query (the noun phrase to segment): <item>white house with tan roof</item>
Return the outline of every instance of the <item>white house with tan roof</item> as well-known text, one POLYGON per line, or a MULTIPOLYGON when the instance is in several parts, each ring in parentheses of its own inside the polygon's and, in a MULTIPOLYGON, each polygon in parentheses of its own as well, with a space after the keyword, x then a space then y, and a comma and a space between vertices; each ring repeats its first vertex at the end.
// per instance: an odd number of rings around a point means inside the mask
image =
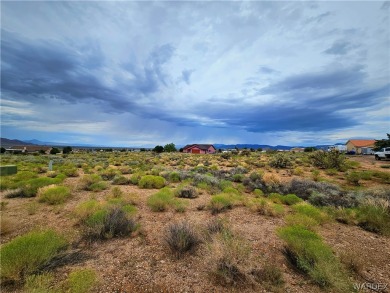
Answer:
POLYGON ((346 144, 347 148, 347 152, 354 151, 357 153, 355 154, 361 154, 362 152, 362 148, 374 148, 374 143, 375 145, 376 140, 360 140, 350 139, 352 140, 348 140, 346 144))

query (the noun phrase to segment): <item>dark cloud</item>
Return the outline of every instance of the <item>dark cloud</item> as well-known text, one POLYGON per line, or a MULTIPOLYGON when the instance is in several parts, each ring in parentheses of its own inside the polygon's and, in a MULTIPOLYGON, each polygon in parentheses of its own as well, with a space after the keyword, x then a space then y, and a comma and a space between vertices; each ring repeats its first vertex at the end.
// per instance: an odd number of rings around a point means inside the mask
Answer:
POLYGON ((349 51, 351 49, 355 47, 350 43, 348 41, 342 40, 337 40, 339 41, 335 41, 332 46, 324 51, 324 53, 328 54, 337 55, 346 55, 349 51))
POLYGON ((346 88, 351 86, 355 87, 361 83, 366 75, 361 65, 357 65, 349 68, 331 69, 325 70, 318 72, 310 72, 294 75, 286 78, 261 90, 260 92, 266 94, 272 94, 291 91, 301 90, 310 90, 339 89, 346 88))
POLYGON ((272 68, 265 66, 260 66, 258 70, 258 73, 263 74, 271 74, 278 73, 278 71, 272 68))
POLYGON ((12 34, 2 29, 2 38, 1 42, 2 56, 1 80, 3 92, 17 93, 19 99, 29 100, 33 99, 37 102, 50 98, 61 99, 71 103, 94 101, 102 103, 104 112, 112 112, 141 111, 137 105, 137 100, 158 91, 161 85, 167 86, 169 82, 169 76, 163 71, 163 65, 173 56, 174 48, 169 44, 155 48, 144 63, 140 66, 131 61, 122 67, 135 78, 123 81, 119 79, 115 81, 119 86, 107 86, 104 82, 104 75, 98 72, 105 67, 105 59, 99 47, 92 42, 90 47, 85 47, 82 43, 79 48, 70 48, 53 41, 31 41, 12 34))

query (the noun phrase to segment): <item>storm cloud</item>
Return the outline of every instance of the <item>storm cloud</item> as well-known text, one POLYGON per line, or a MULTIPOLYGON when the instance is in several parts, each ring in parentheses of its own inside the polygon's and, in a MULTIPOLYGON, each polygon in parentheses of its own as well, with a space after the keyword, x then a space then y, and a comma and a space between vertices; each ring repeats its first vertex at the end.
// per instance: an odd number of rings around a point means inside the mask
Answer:
POLYGON ((389 30, 386 4, 377 2, 223 2, 19 2, 3 2, 2 8, 1 52, 2 137, 67 142, 71 143, 84 142, 99 144, 152 146, 173 141, 178 144, 196 142, 211 142, 276 144, 303 143, 330 143, 343 141, 351 137, 380 138, 390 127, 390 89, 389 30))

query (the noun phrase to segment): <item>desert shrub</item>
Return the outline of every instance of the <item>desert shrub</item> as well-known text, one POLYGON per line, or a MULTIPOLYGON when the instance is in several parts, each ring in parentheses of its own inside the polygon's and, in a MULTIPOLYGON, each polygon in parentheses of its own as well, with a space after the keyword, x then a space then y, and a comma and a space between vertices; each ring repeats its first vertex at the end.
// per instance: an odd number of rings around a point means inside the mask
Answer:
POLYGON ((242 174, 234 174, 232 178, 233 181, 236 182, 242 182, 245 176, 242 174))
POLYGON ((102 204, 96 200, 92 199, 81 203, 76 207, 74 214, 82 221, 86 220, 88 217, 100 209, 101 209, 102 204))
POLYGON ((329 169, 325 170, 325 173, 330 176, 334 176, 338 174, 338 170, 331 168, 333 169, 329 169))
POLYGON ((313 170, 312 173, 312 177, 314 181, 319 181, 320 179, 320 171, 318 170, 313 170))
POLYGON ((119 172, 118 170, 111 168, 105 168, 107 169, 103 169, 100 173, 100 175, 103 180, 111 180, 115 178, 115 176, 117 176, 119 172))
POLYGON ((208 222, 206 226, 208 236, 209 235, 210 235, 222 232, 222 231, 227 229, 227 228, 224 221, 220 218, 214 218, 208 222))
POLYGON ((357 208, 357 215, 358 225, 364 229, 368 231, 380 234, 386 235, 390 235, 390 214, 388 208, 387 210, 381 207, 372 205, 363 205, 357 208))
POLYGON ((164 178, 160 176, 148 175, 144 175, 146 176, 142 176, 138 183, 138 186, 141 188, 155 189, 159 189, 164 187, 166 183, 164 178))
POLYGON ((100 182, 93 183, 90 185, 88 189, 91 191, 98 192, 104 190, 108 188, 108 184, 107 183, 103 181, 98 181, 100 182))
POLYGON ((190 252, 195 250, 200 243, 200 239, 192 226, 187 222, 182 222, 180 223, 174 223, 169 225, 166 230, 164 237, 164 241, 167 246, 172 254, 177 258, 182 257, 185 253, 190 252))
POLYGON ((34 293, 54 293, 57 291, 54 289, 52 289, 52 283, 54 282, 54 278, 52 274, 50 273, 43 273, 45 274, 33 275, 27 276, 25 282, 24 286, 24 290, 25 292, 34 293))
POLYGON ((273 290, 273 287, 282 287, 285 282, 283 278, 283 274, 281 270, 276 266, 272 264, 266 264, 260 269, 252 270, 251 274, 253 275, 256 281, 263 284, 268 290, 272 291, 276 291, 277 290, 273 290))
POLYGON ((302 168, 301 167, 297 167, 293 169, 293 174, 299 176, 303 175, 304 172, 302 168))
POLYGON ((64 248, 67 244, 64 238, 51 230, 39 232, 32 232, 18 237, 3 245, 0 249, 0 256, 1 268, 0 275, 1 279, 15 280, 15 281, 24 279, 26 275, 30 274, 49 261, 56 256, 59 251, 64 248))
POLYGON ((349 172, 346 177, 347 181, 352 184, 357 186, 360 185, 359 182, 361 178, 360 175, 360 173, 353 171, 351 172, 349 172))
POLYGON ((67 287, 69 288, 69 292, 72 293, 86 293, 91 291, 96 283, 97 279, 95 271, 91 269, 79 269, 72 271, 69 275, 67 281, 67 287))
POLYGON ((57 184, 61 183, 65 178, 65 175, 61 174, 60 174, 55 177, 56 178, 42 177, 30 179, 26 181, 22 181, 17 184, 18 188, 15 192, 11 192, 6 195, 9 197, 32 197, 36 196, 37 193, 39 188, 50 185, 57 184))
POLYGON ((256 197, 260 197, 264 196, 264 192, 260 189, 255 189, 253 192, 255 196, 256 197))
POLYGON ((295 212, 299 214, 305 215, 315 220, 319 223, 322 224, 326 222, 329 218, 328 218, 327 214, 315 207, 309 204, 303 203, 295 205, 292 207, 295 212))
POLYGON ((304 214, 290 214, 285 217, 286 224, 290 226, 299 226, 305 228, 305 229, 314 231, 315 229, 319 224, 319 222, 312 218, 304 214))
POLYGON ((321 237, 314 232, 306 229, 301 226, 286 226, 278 230, 278 235, 286 242, 285 252, 292 264, 305 273, 318 285, 323 288, 332 288, 336 291, 344 292, 348 292, 351 290, 351 286, 346 275, 342 269, 342 267, 339 261, 332 252, 331 248, 322 241, 321 237))
POLYGON ((237 205, 241 203, 243 199, 241 195, 236 191, 237 192, 232 192, 228 190, 228 192, 225 192, 212 196, 210 203, 210 208, 213 214, 215 214, 231 208, 235 205, 237 205))
POLYGON ((282 216, 283 215, 285 211, 283 206, 282 205, 273 203, 263 198, 255 198, 250 201, 246 203, 252 211, 257 213, 261 215, 276 217, 282 216))
POLYGON ((195 188, 191 186, 181 186, 175 190, 175 196, 181 198, 194 198, 198 197, 198 196, 197 192, 195 188))
POLYGON ((53 205, 59 204, 63 203, 70 197, 71 193, 69 188, 64 186, 49 186, 41 188, 38 191, 38 201, 47 203, 53 205))
POLYGON ((228 229, 224 229, 213 237, 212 242, 208 245, 209 253, 209 263, 210 273, 216 283, 225 286, 241 286, 245 285, 249 278, 248 265, 248 260, 250 252, 250 249, 246 241, 241 238, 236 236, 228 229))
POLYGON ((179 212, 183 212, 185 208, 185 203, 181 200, 174 197, 174 194, 172 190, 167 187, 165 187, 156 193, 149 196, 147 200, 147 204, 150 209, 155 212, 161 212, 166 210, 171 207, 175 208, 175 210, 179 212))
POLYGON ((111 191, 111 196, 114 198, 120 198, 124 195, 123 191, 118 187, 116 186, 112 188, 111 191))
POLYGON ((284 154, 276 154, 271 158, 269 163, 271 167, 278 168, 288 168, 292 166, 292 161, 290 157, 288 155, 284 154))
POLYGON ((117 175, 113 178, 112 183, 112 184, 117 185, 126 185, 130 183, 130 179, 125 177, 125 176, 120 175, 117 175))
POLYGON ((390 172, 373 171, 372 176, 378 180, 380 182, 385 184, 389 184, 390 182, 390 172))
POLYGON ((177 172, 171 172, 169 175, 169 181, 172 182, 179 182, 181 181, 180 176, 181 175, 177 172))
POLYGON ((303 179, 299 179, 293 178, 287 188, 288 193, 295 194, 302 199, 307 200, 311 196, 313 192, 318 192, 326 195, 332 197, 338 197, 343 195, 342 189, 336 185, 325 182, 316 182, 311 180, 303 179))
POLYGON ((289 205, 293 205, 298 203, 303 201, 301 200, 303 199, 301 199, 294 194, 288 194, 284 196, 283 195, 281 199, 283 204, 289 205))
POLYGON ((336 150, 334 151, 327 152, 321 151, 317 151, 313 152, 310 156, 313 166, 323 169, 333 169, 342 170, 345 165, 345 155, 336 150))
POLYGON ((10 176, 4 177, 0 180, 0 190, 12 189, 16 189, 21 182, 25 182, 31 179, 37 178, 38 176, 35 172, 25 171, 18 171, 18 173, 14 175, 10 176))
POLYGON ((134 219, 130 217, 123 207, 117 205, 107 206, 102 206, 94 212, 87 216, 81 223, 83 224, 84 228, 83 234, 84 238, 91 240, 100 239, 109 239, 115 237, 122 237, 130 235, 134 231, 138 228, 138 226, 134 219))
POLYGON ((142 174, 140 173, 137 173, 133 174, 130 178, 130 180, 131 184, 136 185, 138 185, 140 178, 141 180, 142 174))
POLYGON ((340 223, 352 225, 353 224, 357 224, 357 209, 355 208, 349 208, 337 207, 339 208, 333 207, 329 207, 325 209, 329 215, 335 220, 340 223))
POLYGON ((83 190, 88 190, 88 191, 92 190, 90 188, 92 184, 100 182, 102 179, 99 175, 95 174, 87 174, 89 175, 85 175, 79 179, 79 188, 83 190))

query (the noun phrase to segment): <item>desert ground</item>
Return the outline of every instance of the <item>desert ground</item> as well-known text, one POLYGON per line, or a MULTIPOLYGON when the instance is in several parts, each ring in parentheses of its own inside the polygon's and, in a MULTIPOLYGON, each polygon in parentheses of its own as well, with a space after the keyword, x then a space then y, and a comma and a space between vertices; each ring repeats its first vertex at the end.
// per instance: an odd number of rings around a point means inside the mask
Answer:
POLYGON ((375 161, 373 156, 355 156, 342 158, 342 166, 321 167, 313 163, 312 154, 246 152, 235 154, 198 155, 175 153, 98 153, 61 155, 2 155, 2 165, 14 164, 18 166, 18 174, 26 174, 26 178, 18 178, 14 175, 1 177, 1 236, 2 258, 7 245, 16 239, 31 232, 52 230, 66 239, 67 245, 54 256, 42 262, 28 272, 24 271, 17 276, 1 275, 1 292, 91 292, 350 292, 356 290, 356 284, 375 284, 380 292, 390 292, 390 239, 389 235, 390 161, 375 161), (325 246, 330 248, 339 269, 344 277, 335 281, 313 277, 312 271, 303 269, 288 256, 294 251, 279 230, 285 227, 297 225, 293 217, 300 213, 297 206, 310 205, 320 217, 306 229, 318 235, 325 246), (110 204, 135 207, 128 216, 138 225, 131 232, 115 236, 91 237, 79 205, 92 200, 102 206, 110 204), (196 244, 179 255, 167 243, 170 225, 183 223, 190 226, 197 239, 196 244), (45 191, 52 186, 65 186, 71 193, 59 202, 48 202, 44 200, 45 191), (35 194, 26 195, 26 181, 42 177, 62 179, 57 183, 37 188, 35 194), (155 212, 150 198, 165 189, 174 194, 172 202, 155 212), (282 197, 295 191, 290 185, 293 180, 303 181, 310 185, 301 192, 295 192, 299 202, 286 205, 282 197), (91 285, 74 285, 70 280, 71 273, 79 270, 93 272, 91 285), (156 176, 164 178, 163 188, 141 184, 143 176, 156 176), (380 209, 384 217, 371 221, 362 207, 380 209), (101 184, 94 188, 87 188, 85 178, 93 175, 99 176, 101 184), (194 197, 180 199, 176 191, 187 187, 195 193, 194 197), (231 202, 225 206, 211 199, 219 196, 228 198, 231 202), (48 171, 49 159, 54 161, 54 171, 48 171), (338 191, 328 192, 328 186, 336 186, 338 191), (34 276, 43 276, 39 282, 34 276))

